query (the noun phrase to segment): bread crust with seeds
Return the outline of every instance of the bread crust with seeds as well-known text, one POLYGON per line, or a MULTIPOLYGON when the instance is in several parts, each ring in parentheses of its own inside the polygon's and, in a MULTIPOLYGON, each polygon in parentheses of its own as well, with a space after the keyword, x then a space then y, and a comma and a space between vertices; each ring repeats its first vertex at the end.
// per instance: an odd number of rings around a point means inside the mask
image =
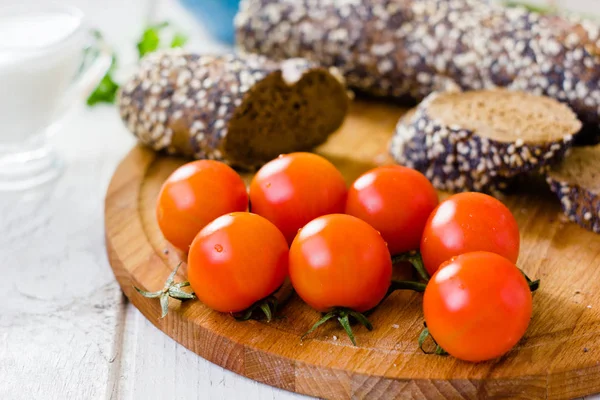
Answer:
POLYGON ((600 233, 600 145, 574 148, 566 158, 564 162, 551 168, 546 175, 547 183, 560 200, 563 211, 568 218, 583 227, 596 233, 600 233))
POLYGON ((456 161, 456 152, 450 148, 444 156, 434 156, 426 151, 426 135, 418 134, 414 124, 417 113, 416 108, 409 111, 398 122, 395 133, 390 144, 390 152, 395 161, 405 166, 418 170, 428 178, 436 189, 451 192, 476 191, 498 196, 512 184, 512 179, 502 177, 476 173, 475 171, 463 171, 456 161))
POLYGON ((342 123, 349 105, 349 99, 342 79, 333 68, 329 70, 303 59, 292 59, 277 63, 257 54, 240 56, 230 54, 218 56, 192 54, 176 49, 152 54, 143 59, 136 75, 121 88, 118 98, 121 117, 131 132, 144 144, 156 150, 203 159, 215 159, 243 169, 254 169, 280 154, 295 151, 309 150, 325 141, 342 123))
POLYGON ((569 105, 583 122, 598 127, 600 123, 600 30, 598 23, 536 14, 521 8, 510 9, 476 0, 243 0, 236 21, 238 45, 243 49, 277 58, 300 56, 310 58, 323 64, 337 66, 345 76, 350 87, 376 95, 403 97, 407 95, 420 100, 449 80, 456 82, 463 90, 503 87, 546 95, 569 105))
POLYGON ((551 99, 525 93, 496 89, 461 93, 451 92, 431 94, 422 102, 408 121, 404 118, 398 124, 389 150, 397 162, 422 171, 433 181, 439 180, 438 188, 451 191, 472 190, 493 193, 507 188, 515 177, 528 173, 542 171, 561 160, 571 145, 574 133, 582 126, 568 107, 551 99), (528 111, 537 105, 539 120, 555 118, 552 135, 546 132, 547 127, 532 125, 529 130, 523 129, 522 134, 507 129, 506 121, 519 120, 529 116, 528 111), (537 135, 536 128, 542 135, 537 135))

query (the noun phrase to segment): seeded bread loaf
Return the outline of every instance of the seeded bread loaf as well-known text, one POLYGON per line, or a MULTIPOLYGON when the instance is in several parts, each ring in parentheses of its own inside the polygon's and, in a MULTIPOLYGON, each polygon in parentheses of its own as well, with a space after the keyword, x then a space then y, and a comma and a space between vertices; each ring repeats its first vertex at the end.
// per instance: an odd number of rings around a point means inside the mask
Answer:
POLYGON ((546 178, 551 190, 559 197, 564 212, 570 219, 583 227, 596 233, 600 233, 600 145, 594 146, 573 148, 571 152, 566 158, 564 162, 551 168, 547 174, 546 178))
POLYGON ((295 151, 309 150, 322 142, 342 124, 350 102, 341 77, 304 59, 292 59, 281 62, 274 62, 258 55, 237 56, 233 55, 213 56, 186 53, 178 49, 149 55, 142 61, 139 71, 122 89, 118 99, 121 116, 127 126, 141 142, 155 149, 202 159, 215 159, 243 169, 254 169, 280 154, 295 151))
POLYGON ((407 95, 420 100, 440 86, 443 81, 450 79, 466 90, 500 87, 543 94, 568 104, 584 123, 592 124, 597 131, 600 121, 600 30, 598 23, 537 15, 522 8, 507 9, 489 2, 477 0, 242 0, 236 23, 238 44, 245 51, 264 54, 274 58, 301 56, 329 65, 337 66, 345 76, 350 87, 376 95, 400 97, 407 95))
POLYGON ((547 97, 537 96, 523 92, 495 89, 464 92, 433 93, 421 103, 410 120, 400 120, 389 150, 397 162, 419 170, 426 174, 438 189, 455 191, 468 190, 491 192, 506 188, 513 178, 526 173, 540 171, 561 160, 571 145, 573 136, 582 126, 575 115, 567 106, 547 97))

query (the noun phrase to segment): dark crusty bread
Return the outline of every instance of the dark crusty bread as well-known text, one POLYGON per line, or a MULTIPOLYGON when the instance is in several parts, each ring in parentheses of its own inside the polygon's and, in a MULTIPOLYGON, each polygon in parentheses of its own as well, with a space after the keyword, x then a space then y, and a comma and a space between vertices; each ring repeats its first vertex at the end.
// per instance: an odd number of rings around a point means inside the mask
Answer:
POLYGON ((477 173, 476 171, 462 171, 456 162, 456 158, 453 151, 444 156, 435 156, 429 159, 427 152, 422 150, 426 148, 426 135, 417 135, 417 131, 412 124, 418 109, 412 109, 399 120, 390 147, 391 154, 398 163, 420 171, 430 180, 435 188, 439 190, 452 192, 475 191, 498 195, 511 184, 511 179, 477 173))
POLYGON ((569 105, 584 123, 592 124, 597 130, 600 122, 600 33, 598 22, 570 20, 554 16, 544 16, 519 8, 508 9, 489 2, 477 0, 243 0, 236 21, 238 45, 245 51, 261 53, 273 58, 306 57, 327 65, 337 66, 345 76, 350 87, 376 95, 402 97, 407 95, 421 99, 437 89, 447 79, 454 81, 464 90, 500 87, 546 95, 569 105))
POLYGON ((409 121, 400 120, 390 147, 391 154, 400 163, 424 172, 432 181, 440 180, 440 184, 433 183, 438 188, 451 191, 470 190, 490 192, 506 188, 512 178, 526 173, 540 171, 561 160, 572 141, 572 134, 578 131, 581 126, 574 113, 566 106, 552 99, 521 92, 497 89, 466 92, 433 93, 421 103, 409 121))
POLYGON ((121 90, 118 99, 122 119, 141 142, 155 149, 194 157, 220 160, 238 168, 253 169, 283 153, 308 150, 320 144, 341 125, 349 105, 349 99, 341 77, 329 70, 302 59, 293 59, 281 62, 274 62, 257 55, 238 56, 234 55, 212 56, 187 53, 180 50, 172 50, 149 55, 142 62, 138 72, 121 90))
POLYGON ((546 175, 546 179, 551 189, 559 197, 564 212, 570 219, 583 227, 596 233, 600 233, 600 145, 594 146, 573 148, 562 163, 551 168, 546 175))

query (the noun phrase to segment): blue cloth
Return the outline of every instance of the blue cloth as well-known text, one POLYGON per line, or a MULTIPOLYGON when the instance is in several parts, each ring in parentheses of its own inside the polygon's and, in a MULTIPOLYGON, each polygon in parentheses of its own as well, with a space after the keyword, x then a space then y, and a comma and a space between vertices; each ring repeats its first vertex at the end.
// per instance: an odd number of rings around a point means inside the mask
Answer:
POLYGON ((239 4, 239 0, 180 0, 183 5, 194 14, 207 30, 212 35, 219 40, 228 43, 233 44, 235 35, 233 21, 238 9, 239 4))

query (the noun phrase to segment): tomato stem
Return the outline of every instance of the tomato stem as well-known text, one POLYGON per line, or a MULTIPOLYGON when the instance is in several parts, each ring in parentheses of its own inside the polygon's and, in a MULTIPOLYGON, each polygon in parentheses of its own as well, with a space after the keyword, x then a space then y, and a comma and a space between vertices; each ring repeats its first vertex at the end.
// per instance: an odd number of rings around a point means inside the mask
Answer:
POLYGON ((388 295, 397 290, 412 290, 416 292, 424 292, 427 284, 423 283, 414 281, 402 281, 392 280, 390 287, 388 290, 388 295))
POLYGON ((306 333, 302 335, 301 339, 303 339, 314 331, 320 326, 332 318, 337 318, 338 321, 343 328, 353 344, 353 345, 357 346, 357 344, 350 323, 350 317, 352 317, 364 326, 370 331, 374 328, 373 327, 369 320, 361 313, 350 309, 340 307, 336 307, 331 311, 327 313, 309 329, 306 333))
POLYGON ((528 277, 524 271, 520 270, 520 271, 523 275, 525 278, 527 282, 531 292, 535 292, 539 287, 540 283, 540 280, 538 279, 534 281, 530 278, 528 277))
POLYGON ((260 305, 260 307, 266 317, 268 322, 270 322, 272 318, 272 315, 271 310, 268 304, 264 303, 260 305))
MULTIPOLYGON (((426 288, 426 284, 421 282, 411 281, 404 281, 392 280, 387 292, 380 302, 379 304, 383 303, 391 294, 397 290, 411 290, 417 292, 424 292, 426 288)), ((367 315, 376 308, 376 307, 366 312, 367 315)))
POLYGON ((162 289, 155 292, 149 292, 134 286, 135 290, 143 296, 147 298, 159 298, 161 307, 161 318, 164 318, 168 312, 168 303, 169 297, 183 301, 197 298, 193 293, 183 291, 181 288, 186 287, 190 285, 189 281, 174 283, 174 279, 177 272, 182 263, 180 262, 168 277, 162 289))
POLYGON ((346 332, 346 333, 350 339, 354 346, 357 346, 356 341, 351 328, 348 314, 343 314, 343 316, 338 316, 338 320, 346 332))
POLYGON ((272 295, 253 303, 250 307, 245 310, 238 313, 231 313, 234 318, 239 321, 245 321, 250 319, 253 315, 255 311, 260 310, 265 316, 268 323, 273 319, 273 315, 277 310, 278 306, 278 302, 276 298, 272 295))
POLYGON ((422 353, 429 354, 444 355, 448 355, 448 353, 440 346, 438 344, 430 333, 426 323, 424 323, 424 328, 419 337, 418 341, 420 350, 424 352, 422 353), (432 340, 436 347, 433 351, 426 351, 423 347, 425 341, 428 337, 432 340))
POLYGON ((326 322, 332 318, 336 316, 335 310, 326 314, 318 321, 305 333, 301 336, 301 340, 302 340, 307 336, 317 329, 318 327, 326 322))
POLYGON ((428 282, 430 278, 428 273, 424 266, 422 258, 420 252, 415 250, 416 251, 412 251, 396 255, 392 257, 392 263, 395 264, 402 261, 406 261, 410 262, 421 278, 426 282, 428 282))

